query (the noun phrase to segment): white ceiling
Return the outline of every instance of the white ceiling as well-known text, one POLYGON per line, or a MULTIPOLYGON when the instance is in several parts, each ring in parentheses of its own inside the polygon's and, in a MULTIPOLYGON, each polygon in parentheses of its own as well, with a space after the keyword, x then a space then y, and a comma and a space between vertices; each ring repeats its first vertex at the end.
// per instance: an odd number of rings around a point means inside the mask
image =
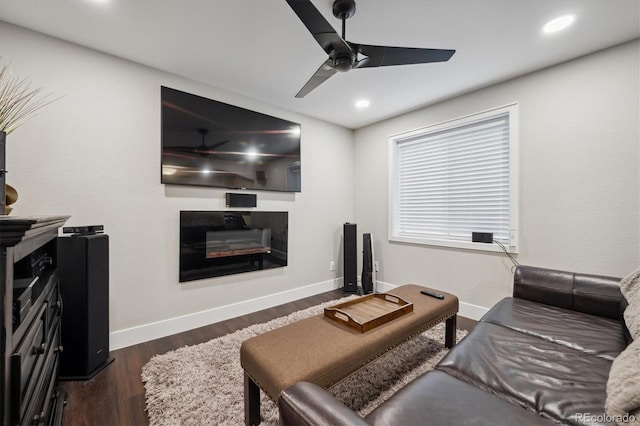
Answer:
MULTIPOLYGON (((284 0, 112 0, 104 4, 89 0, 0 0, 0 19, 21 26, 262 101, 350 128, 356 128, 457 95, 640 37, 640 0, 359 0, 355 17, 347 21, 347 40, 358 43, 396 46, 453 49, 458 51, 449 62, 355 70, 337 74, 303 99, 293 97, 327 57, 284 0), (563 32, 549 35, 541 34, 541 28, 549 19, 565 13, 577 14, 574 25, 563 32), (372 104, 367 110, 355 110, 354 100, 368 98, 372 104)), ((340 34, 340 24, 331 13, 332 0, 311 0, 340 34)))

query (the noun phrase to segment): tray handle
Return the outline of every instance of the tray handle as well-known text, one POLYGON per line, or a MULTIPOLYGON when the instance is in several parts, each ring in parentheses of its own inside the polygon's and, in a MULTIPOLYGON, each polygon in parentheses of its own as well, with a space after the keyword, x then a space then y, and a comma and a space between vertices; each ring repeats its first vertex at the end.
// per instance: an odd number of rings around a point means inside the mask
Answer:
POLYGON ((407 304, 408 302, 396 296, 389 294, 385 294, 384 297, 387 301, 400 305, 401 303, 403 304, 407 304))
POLYGON ((344 322, 353 326, 360 329, 361 324, 356 321, 347 313, 338 309, 330 307, 326 307, 325 310, 325 314, 333 319, 344 322))

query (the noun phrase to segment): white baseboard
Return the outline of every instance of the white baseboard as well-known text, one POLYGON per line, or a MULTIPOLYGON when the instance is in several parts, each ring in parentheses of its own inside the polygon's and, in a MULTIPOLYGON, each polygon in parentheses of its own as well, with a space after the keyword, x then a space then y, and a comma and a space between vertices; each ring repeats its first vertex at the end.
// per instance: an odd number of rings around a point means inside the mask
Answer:
MULTIPOLYGON (((460 301, 459 306, 459 310, 458 314, 464 317, 478 321, 489 309, 484 307, 460 301)), ((384 282, 378 280, 376 284, 377 284, 377 292, 384 292, 389 291, 399 286, 384 282)))
POLYGON ((376 283, 376 292, 382 293, 385 292, 392 290, 399 286, 392 284, 388 283, 377 280, 376 283))
POLYGON ((336 289, 342 286, 342 279, 339 278, 309 285, 294 289, 244 301, 211 309, 125 329, 115 331, 110 333, 110 351, 197 328, 282 304, 336 289))
POLYGON ((459 315, 464 317, 478 321, 485 314, 490 310, 487 308, 472 304, 464 302, 460 302, 459 311, 459 315))
MULTIPOLYGON (((338 278, 290 290, 211 309, 116 331, 110 333, 110 350, 114 350, 197 328, 275 306, 336 289, 342 287, 342 279, 338 278)), ((459 315, 478 321, 489 309, 460 301, 459 315)), ((376 292, 383 292, 389 291, 397 287, 396 285, 380 281, 376 282, 376 292)))

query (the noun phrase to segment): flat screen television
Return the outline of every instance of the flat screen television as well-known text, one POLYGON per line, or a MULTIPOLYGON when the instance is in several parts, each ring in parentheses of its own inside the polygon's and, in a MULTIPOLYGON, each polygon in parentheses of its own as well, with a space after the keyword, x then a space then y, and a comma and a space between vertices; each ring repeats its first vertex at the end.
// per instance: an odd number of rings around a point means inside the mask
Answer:
POLYGON ((207 186, 240 189, 301 192, 301 128, 300 124, 162 86, 161 91, 162 121, 161 129, 162 145, 161 183, 166 184, 207 186))

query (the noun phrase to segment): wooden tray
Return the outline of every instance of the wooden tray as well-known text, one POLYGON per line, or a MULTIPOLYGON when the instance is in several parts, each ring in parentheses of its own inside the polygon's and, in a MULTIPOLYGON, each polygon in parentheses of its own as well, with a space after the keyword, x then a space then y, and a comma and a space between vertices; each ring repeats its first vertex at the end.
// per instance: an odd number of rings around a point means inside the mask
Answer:
POLYGON ((402 299, 394 295, 383 293, 378 293, 365 296, 324 309, 324 314, 326 317, 355 329, 363 333, 395 319, 413 311, 413 304, 402 299))

